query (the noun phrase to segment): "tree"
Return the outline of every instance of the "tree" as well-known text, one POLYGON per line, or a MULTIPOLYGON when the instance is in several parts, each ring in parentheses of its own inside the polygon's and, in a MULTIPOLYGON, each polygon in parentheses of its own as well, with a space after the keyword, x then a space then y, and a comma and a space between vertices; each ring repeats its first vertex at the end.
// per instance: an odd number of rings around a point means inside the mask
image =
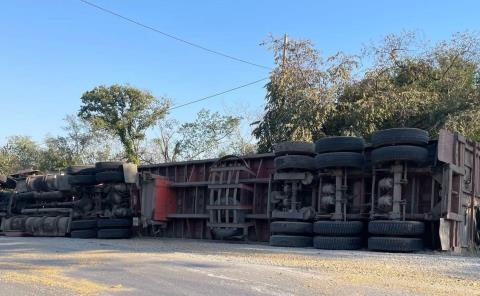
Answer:
POLYGON ((227 146, 240 123, 240 118, 226 115, 221 115, 217 112, 212 113, 208 110, 203 109, 197 114, 197 118, 194 122, 182 124, 178 131, 180 136, 178 147, 179 152, 178 153, 184 160, 188 160, 209 158, 218 157, 221 152, 225 150, 225 143, 227 146))
POLYGON ((267 90, 265 114, 253 132, 259 141, 259 151, 269 151, 275 142, 291 140, 316 140, 327 135, 354 135, 368 138, 374 132, 380 129, 396 127, 416 127, 428 130, 434 137, 442 127, 462 133, 471 139, 480 140, 480 73, 480 43, 478 35, 467 33, 455 34, 451 40, 440 42, 432 46, 420 40, 412 32, 398 35, 388 35, 381 43, 368 46, 361 57, 355 58, 339 54, 322 62, 319 54, 308 40, 292 41, 288 44, 285 59, 282 54, 283 44, 280 39, 273 39, 271 46, 277 66, 273 72, 267 90), (369 66, 356 76, 352 74, 358 62, 369 66))
POLYGON ((265 112, 263 117, 259 122, 255 122, 256 126, 253 133, 258 140, 259 152, 271 151, 273 144, 279 142, 289 140, 305 140, 310 141, 323 135, 322 126, 334 108, 336 100, 345 85, 349 82, 353 69, 357 66, 356 58, 339 53, 326 59, 322 59, 319 51, 315 49, 312 42, 308 40, 292 40, 285 45, 282 38, 271 37, 265 44, 273 53, 277 67, 272 71, 269 83, 265 86, 267 90, 265 112), (283 56, 285 46, 285 56, 283 56))
POLYGON ((170 119, 159 122, 158 128, 160 135, 159 137, 153 140, 159 149, 161 157, 163 162, 175 162, 180 154, 180 141, 178 138, 178 132, 180 124, 177 120, 173 119, 170 119))
POLYGON ((137 89, 128 85, 113 85, 108 87, 104 86, 95 87, 93 90, 85 92, 81 97, 82 105, 78 114, 80 118, 88 121, 94 128, 108 132, 117 137, 122 144, 128 161, 139 164, 140 160, 138 150, 138 145, 140 141, 144 139, 146 130, 156 124, 160 119, 164 117, 170 105, 169 101, 165 99, 160 100, 154 97, 150 92, 137 89))
POLYGON ((11 174, 17 171, 27 169, 40 169, 40 161, 41 151, 37 144, 30 137, 24 136, 12 136, 7 139, 6 144, 0 148, 0 174, 11 174))
POLYGON ((252 109, 248 103, 244 102, 235 102, 231 104, 223 106, 226 115, 228 115, 239 118, 240 122, 230 138, 223 153, 225 154, 244 155, 249 155, 257 153, 258 148, 256 139, 252 133, 253 129, 255 128, 252 122, 257 122, 262 118, 262 114, 261 110, 256 108, 252 109))
MULTIPOLYGON (((64 137, 69 145, 69 151, 72 155, 70 157, 74 164, 91 164, 100 161, 105 161, 113 159, 118 159, 118 155, 121 153, 118 141, 109 133, 103 130, 97 129, 90 124, 89 122, 74 115, 67 115, 65 119, 66 125, 63 129, 65 133, 64 137)), ((122 155, 121 158, 125 158, 122 155)))
MULTIPOLYGON (((101 139, 99 136, 99 131, 94 129, 87 121, 83 120, 77 116, 70 114, 65 117, 66 126, 62 128, 66 134, 64 138, 67 140, 69 147, 68 151, 72 155, 70 157, 74 164, 83 164, 90 163, 88 154, 89 148, 94 143, 101 139)), ((102 140, 97 142, 103 142, 102 140)))
POLYGON ((149 144, 148 148, 144 149, 143 160, 149 163, 162 162, 169 162, 183 160, 188 160, 217 157, 225 153, 232 152, 235 147, 235 141, 240 122, 240 118, 234 116, 224 115, 204 109, 198 112, 195 121, 181 124, 176 120, 172 119, 163 120, 158 124, 159 137, 153 139, 149 144))
POLYGON ((42 171, 49 171, 49 172, 63 169, 67 167, 76 163, 74 158, 74 154, 72 151, 71 146, 66 137, 59 136, 57 137, 47 136, 44 141, 45 148, 40 151, 39 166, 42 171))
POLYGON ((139 146, 140 158, 142 163, 151 164, 177 161, 179 154, 179 146, 180 144, 178 131, 180 127, 180 123, 177 120, 168 118, 160 121, 157 125, 158 136, 152 139, 148 139, 142 142, 139 146))
POLYGON ((100 161, 105 161, 113 159, 123 158, 123 156, 116 156, 119 152, 115 150, 118 144, 112 136, 100 130, 96 130, 87 122, 74 115, 69 115, 64 119, 67 125, 63 127, 64 134, 56 136, 47 135, 44 140, 42 145, 39 149, 39 168, 44 171, 56 171, 64 169, 69 166, 83 164, 91 164, 100 161))
POLYGON ((11 169, 12 165, 12 161, 7 154, 5 154, 3 150, 4 149, 0 150, 0 175, 7 175, 11 173, 12 171, 11 169))
POLYGON ((324 126, 325 133, 333 135, 339 134, 356 135, 367 137, 377 130, 394 127, 416 127, 428 130, 434 137, 442 127, 460 132, 471 138, 480 140, 480 125, 476 119, 480 118, 480 84, 478 83, 480 44, 478 38, 469 34, 457 34, 448 42, 441 42, 432 47, 426 46, 417 40, 414 34, 407 33, 400 35, 388 35, 380 45, 371 46, 367 51, 374 59, 373 65, 360 80, 351 82, 338 99, 336 111, 324 126))

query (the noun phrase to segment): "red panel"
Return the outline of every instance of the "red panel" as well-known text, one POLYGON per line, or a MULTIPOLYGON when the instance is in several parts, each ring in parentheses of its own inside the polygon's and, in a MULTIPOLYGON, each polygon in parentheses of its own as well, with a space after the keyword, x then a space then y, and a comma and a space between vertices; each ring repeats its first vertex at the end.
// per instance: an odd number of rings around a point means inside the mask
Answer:
POLYGON ((171 183, 168 179, 164 178, 155 178, 155 201, 154 220, 159 221, 166 221, 169 214, 176 213, 176 193, 170 185, 171 183))

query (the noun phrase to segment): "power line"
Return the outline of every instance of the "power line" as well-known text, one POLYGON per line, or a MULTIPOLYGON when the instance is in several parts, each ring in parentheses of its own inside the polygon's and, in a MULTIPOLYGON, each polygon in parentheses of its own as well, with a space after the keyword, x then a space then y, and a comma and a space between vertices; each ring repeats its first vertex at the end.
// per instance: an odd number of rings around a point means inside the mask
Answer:
POLYGON ((270 78, 263 78, 258 80, 236 87, 217 93, 191 101, 188 102, 180 105, 174 106, 173 106, 167 110, 169 111, 172 110, 186 106, 202 101, 218 96, 223 94, 237 90, 266 80, 270 78))
POLYGON ((272 68, 255 63, 242 59, 214 50, 205 47, 198 44, 194 43, 173 35, 159 30, 155 28, 132 19, 119 14, 113 11, 93 3, 85 0, 78 0, 85 4, 117 17, 134 24, 157 33, 164 36, 197 48, 208 52, 214 54, 233 60, 239 62, 247 64, 260 68, 271 70, 272 68))

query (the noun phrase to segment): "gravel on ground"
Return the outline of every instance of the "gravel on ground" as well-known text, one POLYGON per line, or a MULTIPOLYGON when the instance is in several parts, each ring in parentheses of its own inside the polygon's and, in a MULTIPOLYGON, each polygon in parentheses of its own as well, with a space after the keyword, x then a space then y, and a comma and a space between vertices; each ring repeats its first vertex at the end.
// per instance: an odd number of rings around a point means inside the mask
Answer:
POLYGON ((138 238, 127 240, 114 240, 51 238, 0 237, 0 295, 304 295, 480 295, 480 258, 475 256, 462 256, 436 252, 409 254, 398 254, 362 251, 332 251, 312 249, 280 248, 263 245, 220 243, 212 241, 138 238))

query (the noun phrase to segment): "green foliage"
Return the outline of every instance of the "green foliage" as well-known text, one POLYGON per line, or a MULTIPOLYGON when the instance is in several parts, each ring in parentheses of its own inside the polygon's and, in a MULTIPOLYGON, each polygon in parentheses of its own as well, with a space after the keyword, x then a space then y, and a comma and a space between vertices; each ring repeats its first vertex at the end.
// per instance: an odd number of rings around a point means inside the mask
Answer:
POLYGON ((186 123, 182 124, 178 131, 180 138, 178 144, 178 153, 183 160, 188 160, 217 157, 220 152, 221 147, 226 141, 230 141, 235 131, 239 126, 240 122, 240 118, 232 116, 222 116, 217 112, 213 112, 203 109, 197 114, 197 117, 194 122, 186 123))
POLYGON ((56 172, 72 165, 79 164, 91 164, 97 161, 104 161, 117 158, 112 153, 115 147, 115 144, 108 135, 92 130, 88 123, 81 120, 74 116, 68 116, 65 120, 67 124, 64 128, 65 134, 61 136, 47 136, 41 143, 37 143, 29 137, 23 136, 13 136, 8 138, 6 144, 0 147, 0 174, 11 174, 20 170, 31 169, 37 169, 46 172, 56 172))
POLYGON ((368 47, 359 62, 370 65, 357 78, 352 73, 357 62, 355 58, 327 59, 338 63, 328 67, 314 62, 319 60, 319 53, 314 50, 311 43, 304 41, 290 43, 287 58, 287 66, 279 64, 281 44, 278 38, 273 41, 275 60, 279 65, 272 74, 271 80, 267 86, 267 102, 264 116, 254 131, 262 151, 270 151, 273 143, 288 140, 303 140, 312 141, 327 135, 354 135, 368 137, 376 130, 394 127, 416 127, 428 130, 434 137, 442 127, 459 132, 475 140, 480 140, 480 85, 479 81, 480 66, 479 61, 480 43, 476 35, 468 34, 457 34, 448 42, 441 42, 432 47, 420 42, 413 34, 408 33, 400 35, 388 35, 381 44, 368 47))
POLYGON ((37 169, 40 167, 41 151, 37 145, 30 137, 24 136, 12 136, 7 139, 6 144, 0 148, 0 174, 10 174, 20 170, 31 169, 37 169))
POLYGON ((47 137, 45 140, 45 148, 40 151, 39 167, 41 170, 51 172, 66 168, 67 167, 76 163, 72 150, 67 138, 59 136, 60 137, 47 137))
POLYGON ((283 46, 282 39, 272 37, 266 44, 273 53, 277 68, 272 72, 270 81, 266 86, 267 91, 265 113, 263 118, 257 125, 253 132, 254 136, 258 139, 259 152, 265 152, 270 151, 273 144, 279 142, 289 140, 303 140, 310 141, 323 135, 322 126, 334 108, 336 100, 345 84, 349 82, 352 71, 357 65, 356 58, 339 53, 326 59, 322 59, 319 53, 308 40, 293 40, 288 43, 285 57, 283 57, 283 46))
POLYGON ((157 127, 159 137, 152 139, 142 150, 141 156, 142 162, 147 163, 172 162, 198 159, 213 158, 218 157, 227 153, 235 153, 250 152, 251 148, 239 134, 239 127, 241 118, 233 116, 221 115, 217 112, 212 112, 203 108, 197 114, 197 116, 193 122, 181 123, 174 119, 168 119, 160 121, 157 127))
POLYGON ((119 159, 124 157, 122 156, 117 156, 122 153, 121 149, 113 136, 106 132, 95 128, 88 122, 73 115, 68 115, 65 119, 66 125, 63 129, 66 135, 57 137, 61 144, 63 137, 68 145, 68 148, 63 150, 70 155, 68 157, 73 162, 68 165, 75 164, 91 164, 100 161, 106 161, 114 159, 119 159))
POLYGON ((413 55, 412 52, 419 52, 420 49, 415 47, 412 39, 408 36, 388 36, 383 45, 371 47, 376 62, 359 81, 354 81, 346 87, 343 93, 338 99, 336 110, 324 127, 325 134, 338 134, 368 136, 376 130, 394 127, 416 127, 428 130, 434 137, 442 127, 459 132, 473 139, 480 140, 479 133, 480 125, 474 119, 480 117, 480 92, 477 75, 479 69, 479 41, 471 36, 462 34, 456 36, 448 43, 443 42, 432 48, 423 48, 421 53, 413 55))
POLYGON ((81 98, 82 105, 78 114, 80 118, 88 121, 97 129, 105 131, 116 136, 122 144, 128 161, 138 164, 140 163, 140 159, 138 151, 138 143, 145 138, 145 134, 146 130, 156 124, 166 113, 170 103, 164 99, 161 101, 154 97, 150 92, 141 90, 127 85, 113 85, 109 87, 103 86, 97 87, 90 91, 85 92, 81 98))

